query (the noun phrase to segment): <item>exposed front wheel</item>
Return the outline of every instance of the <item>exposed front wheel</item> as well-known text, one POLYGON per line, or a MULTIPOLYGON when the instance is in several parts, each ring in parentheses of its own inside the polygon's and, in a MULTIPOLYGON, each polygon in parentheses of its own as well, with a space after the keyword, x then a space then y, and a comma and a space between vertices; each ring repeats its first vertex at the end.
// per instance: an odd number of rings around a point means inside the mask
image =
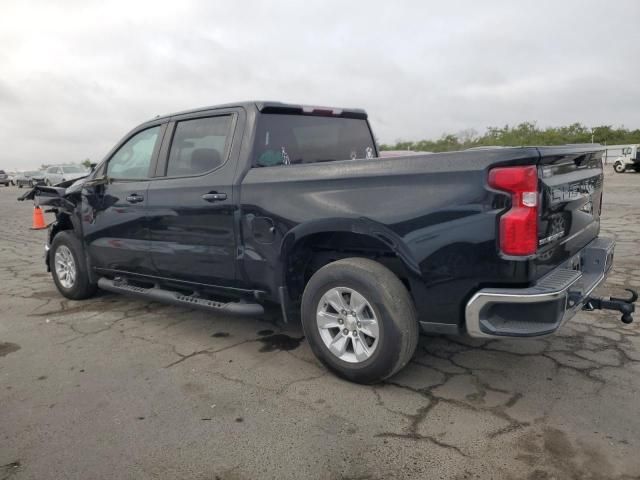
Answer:
POLYGON ((616 162, 614 165, 614 171, 617 173, 623 173, 625 170, 625 166, 620 162, 616 162))
POLYGON ((313 352, 323 364, 340 376, 357 383, 375 383, 391 376, 401 369, 411 358, 416 348, 419 334, 417 317, 413 303, 408 291, 394 273, 379 263, 366 258, 350 258, 331 263, 317 271, 308 282, 302 298, 302 323, 306 337, 313 352))
POLYGON ((92 296, 97 289, 96 285, 90 282, 81 243, 71 232, 64 231, 59 233, 54 237, 49 254, 50 267, 53 279, 60 293, 64 296, 71 299, 76 300, 84 299, 92 296))

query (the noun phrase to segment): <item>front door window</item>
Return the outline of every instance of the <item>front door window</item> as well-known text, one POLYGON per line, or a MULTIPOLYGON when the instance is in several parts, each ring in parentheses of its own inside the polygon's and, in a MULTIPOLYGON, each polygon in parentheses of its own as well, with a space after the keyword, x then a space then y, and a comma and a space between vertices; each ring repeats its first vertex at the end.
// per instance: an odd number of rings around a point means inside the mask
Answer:
POLYGON ((150 164, 160 131, 160 126, 156 126, 138 133, 126 142, 113 156, 110 160, 107 166, 107 175, 112 178, 117 179, 143 179, 148 178, 150 164))

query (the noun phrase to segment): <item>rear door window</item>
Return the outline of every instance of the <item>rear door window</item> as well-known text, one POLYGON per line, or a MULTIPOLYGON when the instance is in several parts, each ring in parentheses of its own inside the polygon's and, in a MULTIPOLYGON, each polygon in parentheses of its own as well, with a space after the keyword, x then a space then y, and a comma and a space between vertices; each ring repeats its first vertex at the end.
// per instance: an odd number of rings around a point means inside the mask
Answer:
POLYGON ((166 175, 171 177, 180 176, 188 176, 202 174, 213 170, 222 165, 225 161, 230 143, 232 115, 219 116, 193 119, 176 122, 175 130, 170 148, 166 175))
POLYGON ((253 163, 253 167, 311 163, 355 159, 371 158, 375 156, 374 140, 366 120, 352 118, 283 114, 263 114, 258 117, 253 163))

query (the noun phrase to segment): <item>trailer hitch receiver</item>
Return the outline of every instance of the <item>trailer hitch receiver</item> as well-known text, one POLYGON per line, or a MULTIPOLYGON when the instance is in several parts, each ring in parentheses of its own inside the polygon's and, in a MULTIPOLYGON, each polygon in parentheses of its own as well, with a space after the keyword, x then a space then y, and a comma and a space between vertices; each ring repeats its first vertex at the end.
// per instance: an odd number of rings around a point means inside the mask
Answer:
POLYGON ((624 289, 631 293, 631 298, 626 299, 611 297, 607 299, 604 297, 589 297, 585 303, 584 302, 583 310, 592 311, 597 309, 618 311, 622 313, 621 320, 624 324, 629 324, 633 322, 633 318, 632 314, 635 310, 635 302, 638 298, 638 293, 632 289, 624 289))

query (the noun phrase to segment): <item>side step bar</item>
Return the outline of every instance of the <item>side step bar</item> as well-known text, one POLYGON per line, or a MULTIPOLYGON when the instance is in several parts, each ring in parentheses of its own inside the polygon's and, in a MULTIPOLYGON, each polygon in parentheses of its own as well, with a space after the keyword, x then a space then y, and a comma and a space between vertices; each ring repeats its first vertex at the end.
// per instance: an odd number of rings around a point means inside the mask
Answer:
POLYGON ((150 288, 146 288, 132 285, 123 280, 117 279, 113 280, 101 277, 98 281, 98 287, 111 292, 126 294, 146 299, 179 306, 235 315, 250 316, 259 316, 264 314, 264 309, 261 304, 242 302, 243 301, 223 303, 177 292, 154 287, 150 288))

